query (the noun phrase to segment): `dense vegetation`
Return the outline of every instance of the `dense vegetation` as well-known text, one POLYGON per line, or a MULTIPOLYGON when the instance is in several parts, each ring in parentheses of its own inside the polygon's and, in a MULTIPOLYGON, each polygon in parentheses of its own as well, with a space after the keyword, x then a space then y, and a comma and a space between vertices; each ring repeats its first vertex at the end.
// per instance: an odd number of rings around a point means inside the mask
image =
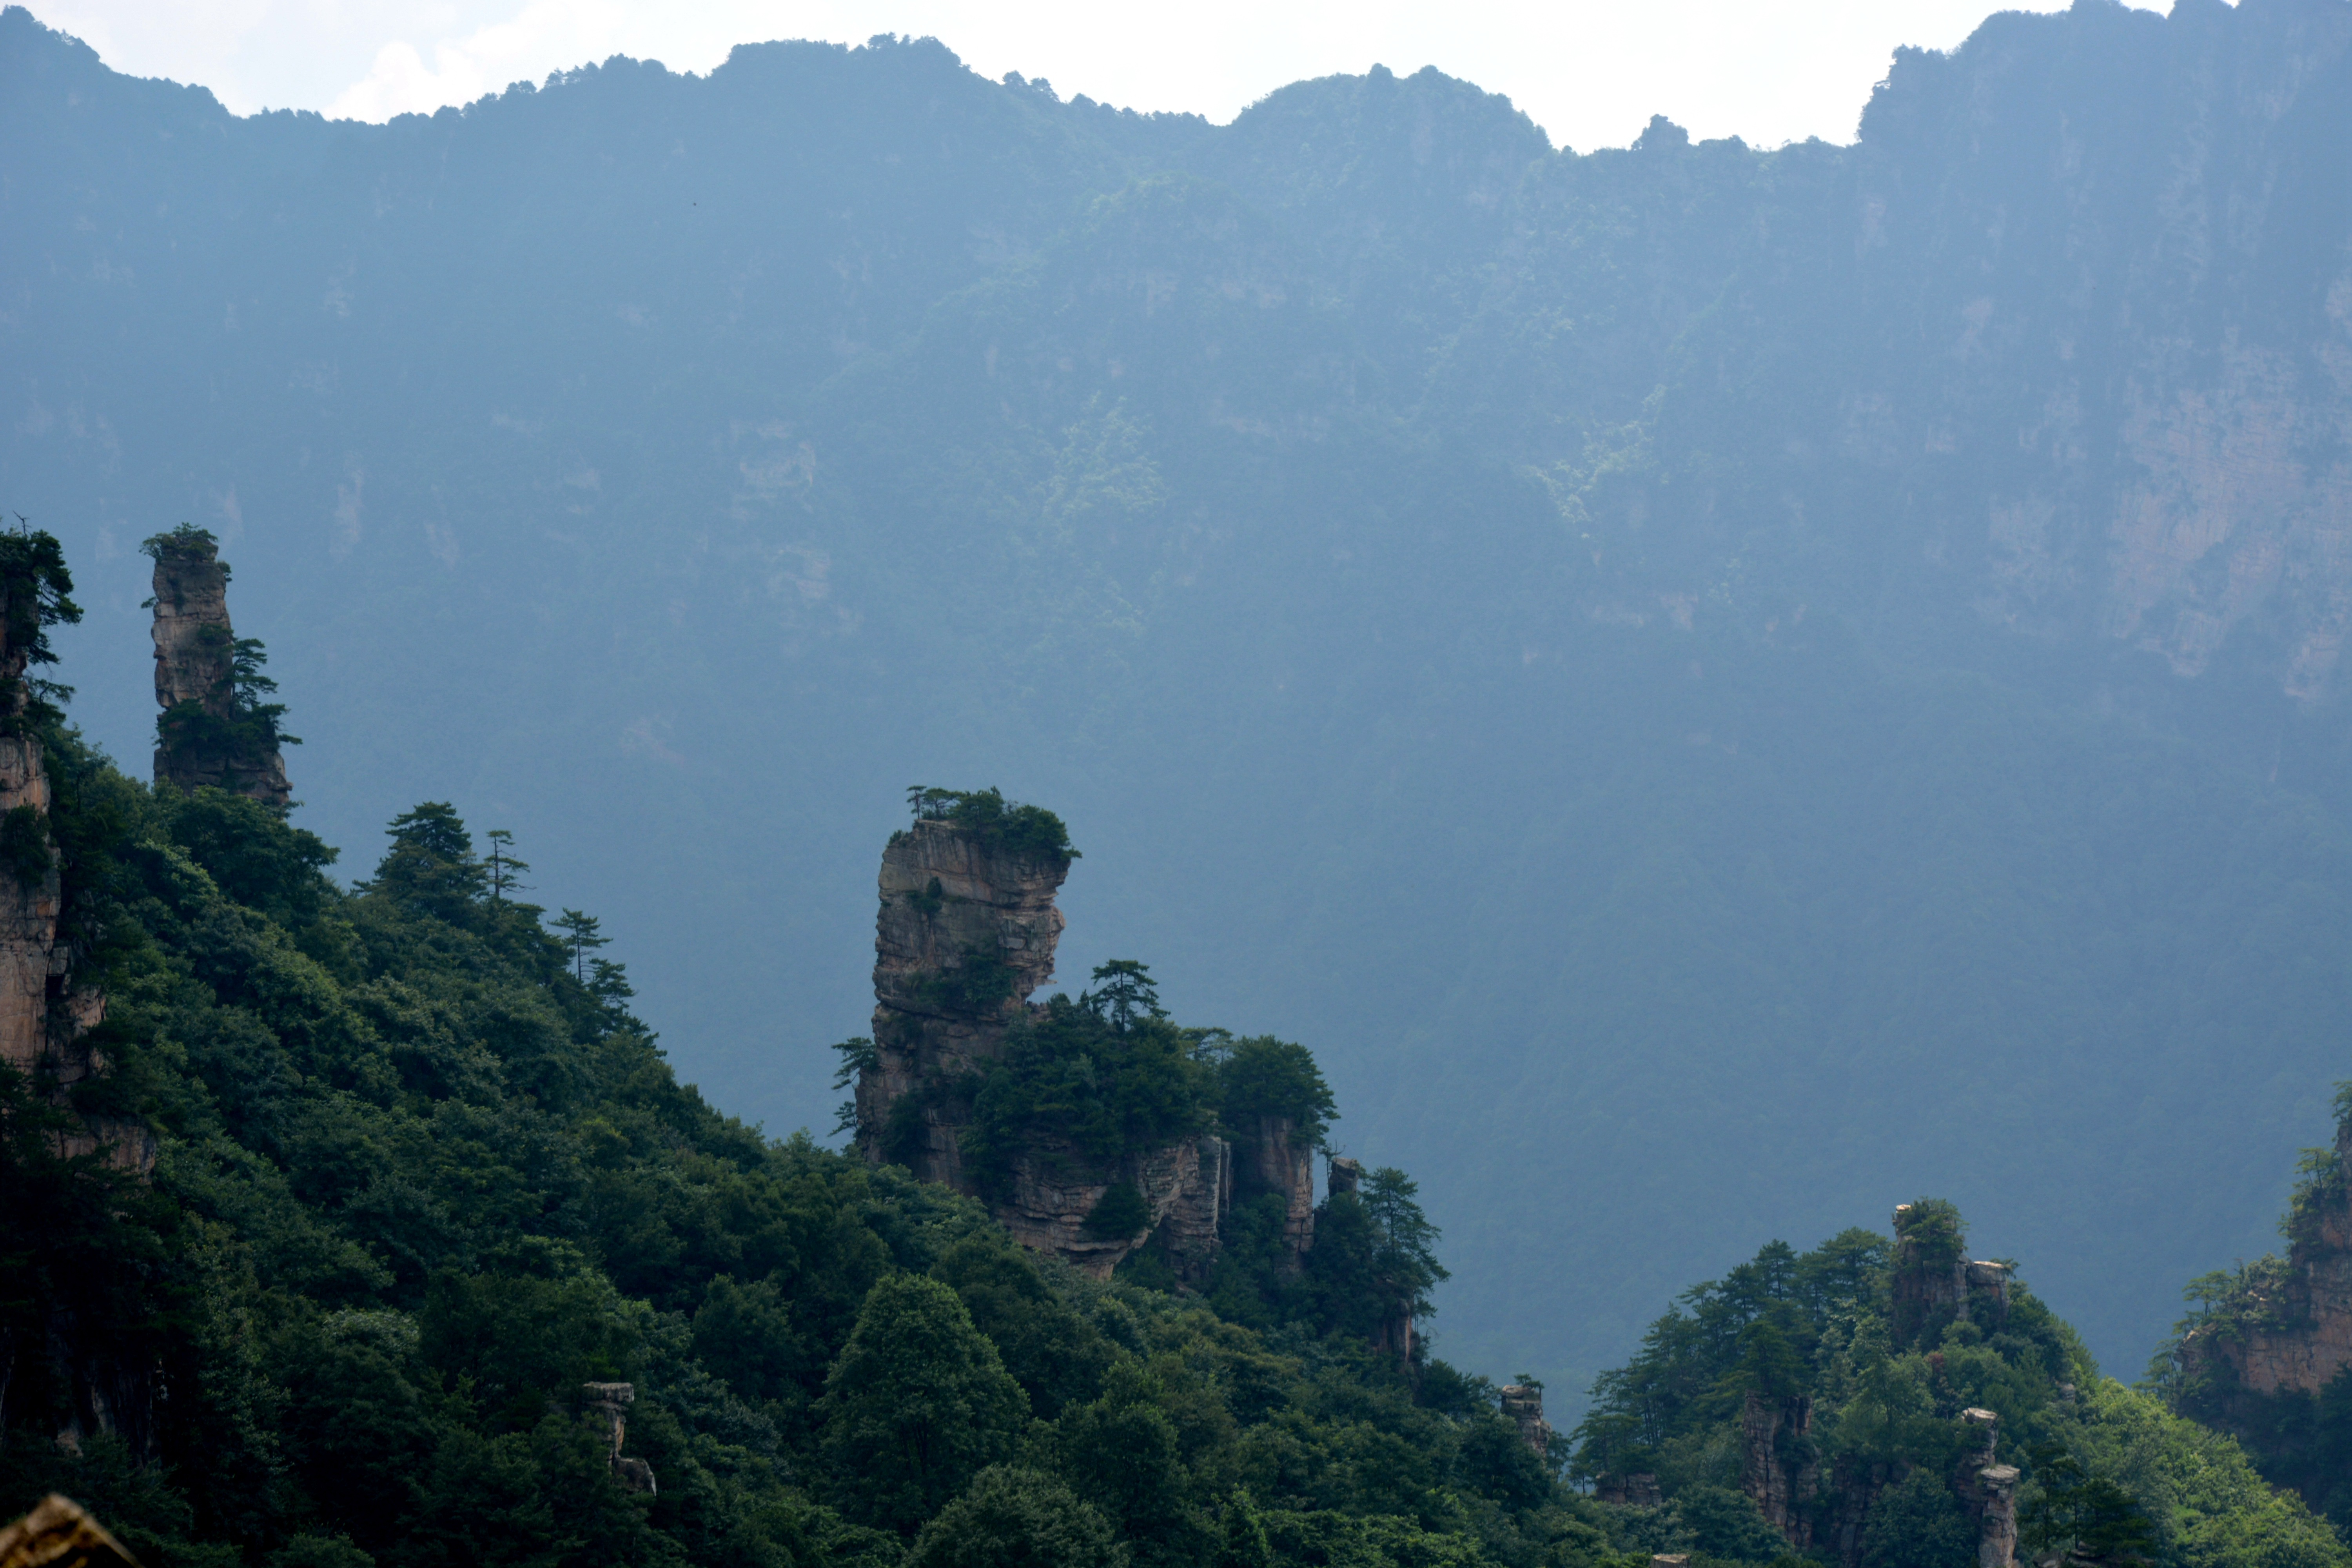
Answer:
POLYGON ((1792 1471, 1811 1467, 1819 1487, 1801 1510, 1823 1551, 1849 1533, 1864 1568, 1962 1568, 1978 1561, 1978 1529, 1955 1485, 1978 1440, 1960 1413, 1977 1407, 1997 1414, 1998 1460, 2021 1469, 2019 1561, 2063 1555, 2074 1563, 2317 1567, 2352 1563, 2330 1525, 2267 1484, 2236 1443, 2166 1410, 2155 1395, 2104 1377, 2073 1331, 2015 1279, 2004 1312, 1979 1292, 1968 1318, 1903 1286, 1949 1273, 1966 1238, 1957 1208, 1921 1199, 1905 1233, 1907 1250, 1870 1231, 1851 1228, 1804 1254, 1776 1241, 1720 1279, 1696 1286, 1649 1329, 1637 1357, 1597 1380, 1592 1408, 1576 1432, 1570 1474, 1602 1483, 1631 1474, 1655 1476, 1664 1501, 1625 1510, 1628 1529, 1654 1546, 1725 1561, 1769 1561, 1786 1548, 1745 1503, 1741 1415, 1753 1399, 1785 1407, 1810 1400, 1808 1434, 1776 1433, 1776 1457, 1792 1471))
MULTIPOLYGON (((1365 1304, 1419 1299, 1438 1270, 1410 1182, 1390 1171, 1324 1206, 1325 1245, 1302 1278, 1244 1246, 1207 1300, 1129 1279, 1097 1283, 1023 1252, 971 1202, 795 1137, 779 1142, 717 1112, 671 1072, 587 915, 520 902, 511 835, 493 833, 487 856, 453 807, 430 802, 398 816, 373 876, 346 890, 326 875, 335 851, 273 809, 211 788, 189 794, 131 781, 54 718, 41 721, 57 797, 51 818, 80 978, 109 998, 93 1046, 110 1069, 71 1091, 12 1071, 0 1078, 0 1512, 58 1489, 89 1505, 153 1563, 320 1568, 465 1563, 1006 1564, 1572 1565, 1612 1561, 1600 1510, 1563 1487, 1495 1409, 1495 1390, 1433 1360, 1375 1349, 1365 1304), (160 1156, 146 1178, 53 1142, 84 1115, 151 1126, 160 1156), (625 1449, 656 1478, 651 1496, 625 1490, 583 1403, 583 1383, 631 1382, 625 1449), (87 1393, 101 1372, 139 1396, 98 1413, 87 1393)), ((1311 1058, 1293 1045, 1168 1026, 1139 964, 1118 964, 1078 1003, 1057 997, 1013 1076, 1092 1139, 1232 1108, 1289 1113, 1310 1140, 1334 1110, 1311 1058), (1110 1066, 1117 1047, 1176 1089, 1183 1109, 1132 1111, 1114 1072, 1088 1089, 1046 1072, 1066 1033, 1110 1066)), ((47 619, 70 608, 60 570, 47 619)))

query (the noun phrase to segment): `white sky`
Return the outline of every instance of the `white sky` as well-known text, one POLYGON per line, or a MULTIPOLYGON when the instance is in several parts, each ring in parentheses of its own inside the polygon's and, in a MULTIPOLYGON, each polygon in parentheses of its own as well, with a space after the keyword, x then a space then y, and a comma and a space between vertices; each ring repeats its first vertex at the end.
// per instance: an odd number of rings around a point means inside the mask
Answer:
POLYGON ((1049 79, 1065 99, 1078 93, 1139 110, 1192 110, 1223 122, 1265 93, 1297 79, 1384 65, 1403 75, 1428 64, 1508 96, 1563 145, 1623 145, 1660 111, 1703 138, 1738 134, 1766 146, 1814 135, 1843 142, 1897 44, 1952 47, 1993 7, 1985 0, 1194 0, 1175 6, 1116 0, 28 0, 42 21, 85 39, 117 70, 205 84, 235 111, 290 106, 372 120, 467 101, 512 82, 619 54, 662 60, 674 70, 708 71, 738 42, 804 37, 856 43, 882 32, 935 36, 991 79, 1011 70, 1049 79))

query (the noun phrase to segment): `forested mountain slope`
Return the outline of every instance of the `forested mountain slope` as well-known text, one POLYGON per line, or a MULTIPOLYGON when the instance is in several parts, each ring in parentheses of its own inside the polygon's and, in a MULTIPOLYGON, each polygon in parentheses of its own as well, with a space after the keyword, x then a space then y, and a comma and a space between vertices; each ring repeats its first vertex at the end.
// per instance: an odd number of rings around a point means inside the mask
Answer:
POLYGON ((1335 1156, 1322 1203, 1300 1182, 1339 1109, 1302 1047, 1175 1023, 1138 962, 1098 965, 1091 989, 1024 1006, 1006 954, 1051 961, 1054 889, 1076 856, 1060 820, 992 791, 913 790, 916 821, 885 852, 875 1037, 841 1043, 857 1150, 762 1137, 676 1080, 593 915, 528 903, 512 834, 475 836, 446 802, 400 813, 373 875, 347 890, 324 875, 336 852, 289 821, 262 649, 230 630, 215 540, 184 528, 155 537, 159 782, 129 779, 64 721, 47 632, 79 616, 58 542, 39 531, 0 533, 0 1517, 69 1493, 153 1563, 275 1568, 721 1563, 763 1568, 1639 1568, 1671 1548, 1717 1564, 2011 1568, 2019 1545, 2121 1568, 2340 1568, 2350 1558, 2325 1522, 2261 1483, 2237 1446, 2114 1384, 2006 1264, 1968 1261, 1958 1210, 1935 1199, 1897 1208, 1894 1241, 1853 1228, 1802 1257, 1777 1242, 1657 1321, 1570 1441, 1544 1422, 1539 1381, 1498 1387, 1430 1354, 1428 1291, 1447 1277, 1410 1176, 1335 1156), (1054 1186, 1088 1200, 1065 1226, 1034 1208, 1054 1186), (945 1153, 971 1196, 909 1173, 945 1153), (174 780, 210 762, 230 787, 174 780))
POLYGON ((2334 659, 2347 594, 2347 5, 2338 0, 1997 16, 1954 55, 1901 55, 1850 147, 1695 144, 1661 121, 1627 150, 1559 152, 1506 102, 1430 72, 1297 83, 1222 128, 979 80, 932 42, 748 47, 705 79, 624 60, 388 127, 226 114, 202 91, 120 78, 16 9, 0 18, 5 503, 68 539, 93 613, 70 638, 91 731, 128 753, 143 745, 135 541, 185 517, 223 533, 310 746, 295 768, 316 828, 350 842, 421 797, 518 830, 611 917, 688 1072, 772 1125, 824 1124, 825 1043, 859 1026, 868 858, 905 784, 947 778, 1054 801, 1093 852, 1067 892, 1082 966, 1116 952, 1148 958, 1181 1016, 1271 1028, 1317 1047, 1350 1110, 1338 1132, 1414 1168, 1460 1261, 1447 1352, 1492 1372, 1522 1354, 1561 1385, 1625 1351, 1657 1298, 1744 1255, 1755 1235, 1818 1233, 1895 1187, 1950 1193, 2112 1359, 2155 1342, 2171 1282, 2257 1242, 2289 1152, 2322 1126, 2347 944, 2344 730, 2334 659))

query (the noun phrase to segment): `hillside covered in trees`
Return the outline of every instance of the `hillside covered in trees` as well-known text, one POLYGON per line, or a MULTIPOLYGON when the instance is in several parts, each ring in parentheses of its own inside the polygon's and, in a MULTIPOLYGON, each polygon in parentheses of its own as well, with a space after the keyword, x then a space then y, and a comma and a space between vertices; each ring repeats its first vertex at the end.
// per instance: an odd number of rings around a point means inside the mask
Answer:
POLYGON ((1619 1537, 1706 1560, 1764 1561, 1786 1552, 1847 1568, 1949 1568, 2013 1563, 2217 1568, 2318 1568, 2352 1562, 2336 1530, 2293 1495, 2276 1492, 2234 1440, 2169 1410, 2157 1394, 2103 1375, 2077 1335, 2024 1285, 2011 1264, 1968 1260, 1963 1216, 1949 1202, 1925 1198, 1897 1208, 1892 1236, 1853 1227, 1804 1253, 1776 1240, 1720 1279, 1693 1287, 1649 1328, 1637 1356, 1597 1380, 1592 1406, 1575 1433, 1568 1472, 1614 1500, 1619 1537))
MULTIPOLYGON (((1492 1385, 1378 1336, 1443 1274, 1408 1177, 1384 1168, 1320 1205, 1321 1245, 1297 1264, 1244 1219, 1205 1293, 1181 1295, 1149 1253, 1112 1280, 1024 1251, 975 1201, 796 1135, 780 1142, 721 1113, 672 1073, 592 914, 529 903, 512 834, 476 835, 446 803, 402 812, 373 872, 347 889, 327 875, 337 852, 289 819, 282 776, 237 767, 283 743, 255 645, 230 640, 210 538, 187 528, 151 542, 161 599, 209 566, 219 662, 242 679, 209 715, 160 675, 159 773, 206 759, 247 788, 134 781, 65 724, 61 688, 23 675, 48 658, 47 630, 79 615, 61 552, 47 535, 0 536, 9 741, 42 760, 47 790, 4 817, 8 888, 57 932, 48 1021, 0 1061, 0 1514, 58 1489, 86 1504, 152 1564, 1582 1564, 1612 1561, 1604 1511, 1557 1483, 1542 1438, 1501 1415, 1492 1385)), ((1098 993, 1048 1004, 1041 1026, 1095 1053, 1084 1083, 1045 1071, 1051 1053, 1014 1051, 1006 1104, 985 1124, 1009 1148, 1049 1081, 1065 1122, 1120 1114, 1122 1068, 1150 1060, 1190 1125, 1277 1100, 1335 1111, 1310 1057, 1293 1045, 1173 1026, 1132 963, 1098 993)))
POLYGON ((89 615, 61 632, 88 731, 121 757, 144 753, 142 536, 185 518, 227 539, 304 739, 307 823, 349 847, 424 798, 513 830, 571 903, 601 910, 685 1076, 772 1128, 829 1125, 825 1043, 863 1032, 869 860, 909 779, 996 783, 1063 813, 1089 852, 1070 973, 1144 953, 1178 1017, 1309 1041, 1348 1113, 1341 1137, 1413 1172, 1456 1274, 1440 1294, 1463 1363, 1573 1388, 1632 1352, 1657 1302, 1780 1235, 1829 1235, 1899 1191, 1949 1195, 2114 1364, 2137 1365, 2165 1332, 2176 1281, 2263 1247, 2294 1149, 2323 1135, 2352 951, 2352 804, 2342 673, 2351 104, 2346 0, 2184 1, 2166 15, 2092 0, 2053 15, 2000 14, 1953 51, 1903 50, 1848 143, 1765 148, 1629 124, 1623 147, 1559 149, 1507 101, 1414 63, 1288 86, 1227 124, 1131 114, 1032 80, 982 80, 938 40, 751 44, 704 77, 620 58, 387 126, 227 113, 199 88, 127 79, 21 9, 0 11, 0 500, 65 540, 89 615))

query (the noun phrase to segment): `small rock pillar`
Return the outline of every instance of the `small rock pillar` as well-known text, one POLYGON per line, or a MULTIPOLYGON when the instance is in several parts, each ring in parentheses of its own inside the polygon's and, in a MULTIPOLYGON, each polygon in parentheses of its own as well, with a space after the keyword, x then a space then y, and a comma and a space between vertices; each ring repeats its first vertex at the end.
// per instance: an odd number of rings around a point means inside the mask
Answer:
POLYGON ((1503 1415, 1514 1423, 1522 1439, 1536 1455, 1548 1459, 1552 1429, 1543 1417, 1542 1391, 1540 1385, 1512 1384, 1499 1389, 1500 1409, 1503 1415))
POLYGON ((1997 1462, 1998 1414, 1979 1406, 1963 1410, 1961 1418, 1978 1436, 1978 1441, 1962 1461, 1953 1487, 1979 1525, 1979 1568, 2013 1568, 2017 1541, 2016 1496, 2021 1477, 2018 1468, 1997 1462))
POLYGON ((583 1385, 583 1406, 589 1415, 607 1431, 610 1446, 610 1464, 615 1479, 626 1490, 652 1494, 656 1491, 653 1471, 645 1460, 623 1456, 625 1429, 625 1410, 634 1400, 634 1385, 627 1383, 592 1383, 583 1385))

